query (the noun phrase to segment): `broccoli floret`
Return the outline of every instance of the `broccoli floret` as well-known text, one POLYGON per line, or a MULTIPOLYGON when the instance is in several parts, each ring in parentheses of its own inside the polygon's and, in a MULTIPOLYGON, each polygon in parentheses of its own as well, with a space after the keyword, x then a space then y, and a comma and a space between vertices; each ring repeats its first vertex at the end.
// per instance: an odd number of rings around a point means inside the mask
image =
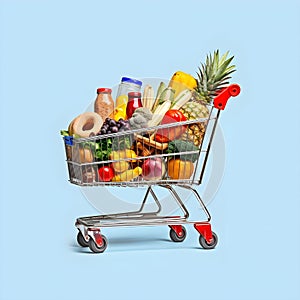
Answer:
POLYGON ((177 152, 181 160, 189 160, 193 162, 194 162, 198 159, 199 153, 199 148, 197 147, 192 143, 187 141, 179 140, 172 140, 168 145, 167 151, 165 152, 170 154, 172 153, 177 154, 177 152), (181 154, 181 152, 187 152, 187 153, 188 154, 181 154), (193 151, 196 153, 189 153, 188 152, 192 152, 193 151))
POLYGON ((148 122, 152 119, 152 115, 151 111, 147 108, 143 107, 140 107, 135 110, 132 116, 129 120, 130 128, 132 129, 136 129, 147 128, 148 126, 148 122))

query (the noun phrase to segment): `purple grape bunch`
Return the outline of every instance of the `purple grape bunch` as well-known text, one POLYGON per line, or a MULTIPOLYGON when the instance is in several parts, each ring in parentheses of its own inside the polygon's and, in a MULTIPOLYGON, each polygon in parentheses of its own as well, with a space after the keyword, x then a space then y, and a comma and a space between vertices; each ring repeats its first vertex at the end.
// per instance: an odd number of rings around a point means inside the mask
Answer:
POLYGON ((98 134, 99 135, 109 134, 114 133, 123 132, 129 130, 130 130, 130 125, 128 121, 121 118, 117 121, 113 119, 109 118, 106 118, 98 134))

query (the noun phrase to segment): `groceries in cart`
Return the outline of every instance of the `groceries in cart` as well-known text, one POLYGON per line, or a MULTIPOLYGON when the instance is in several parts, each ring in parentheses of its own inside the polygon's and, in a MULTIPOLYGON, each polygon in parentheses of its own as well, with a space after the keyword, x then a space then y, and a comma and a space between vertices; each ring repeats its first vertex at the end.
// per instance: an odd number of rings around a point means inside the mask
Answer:
POLYGON ((79 115, 71 121, 67 130, 62 130, 65 140, 70 182, 81 185, 129 182, 141 183, 162 181, 188 181, 196 184, 195 171, 195 165, 200 153, 203 140, 210 116, 212 117, 212 102, 215 96, 222 92, 228 84, 229 75, 235 70, 235 66, 230 64, 233 57, 228 58, 228 52, 219 58, 219 52, 215 51, 213 55, 207 56, 206 64, 201 64, 196 78, 182 71, 175 72, 168 82, 161 81, 157 88, 147 83, 142 90, 143 82, 139 80, 127 77, 122 78, 114 101, 111 88, 98 88, 93 111, 85 112, 79 115), (217 70, 217 74, 210 74, 217 70))
POLYGON ((211 216, 204 202, 193 185, 200 185, 202 181, 220 114, 225 107, 229 98, 237 96, 241 91, 238 84, 228 84, 235 67, 232 63, 233 56, 228 58, 228 52, 221 56, 218 50, 206 56, 206 62, 201 64, 195 77, 182 71, 176 71, 169 80, 156 81, 144 79, 139 80, 123 76, 114 97, 114 90, 108 87, 98 88, 92 110, 80 114, 69 123, 68 129, 61 131, 64 141, 70 183, 82 186, 146 187, 145 195, 136 209, 101 215, 76 218, 75 226, 78 230, 77 241, 80 246, 89 248, 97 254, 105 251, 108 241, 101 231, 104 227, 166 225, 170 228, 169 235, 173 242, 183 242, 186 237, 186 230, 182 224, 192 224, 199 234, 199 243, 205 249, 214 249, 218 241, 217 234, 211 230, 211 216), (201 209, 206 216, 206 221, 191 220, 188 210, 176 189, 187 189, 196 199, 201 209), (178 210, 168 214, 163 214, 162 202, 155 189, 163 189, 168 191, 177 205, 178 210), (147 209, 149 198, 155 208, 147 209))

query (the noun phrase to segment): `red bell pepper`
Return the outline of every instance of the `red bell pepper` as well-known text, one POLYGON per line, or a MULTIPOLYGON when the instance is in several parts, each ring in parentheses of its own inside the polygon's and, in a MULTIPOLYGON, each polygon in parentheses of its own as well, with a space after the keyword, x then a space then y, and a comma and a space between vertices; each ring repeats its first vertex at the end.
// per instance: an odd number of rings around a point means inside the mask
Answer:
MULTIPOLYGON (((178 138, 186 131, 187 125, 181 125, 179 126, 173 126, 169 128, 158 129, 156 135, 155 134, 155 139, 157 142, 164 143, 174 140, 178 138)), ((164 116, 162 120, 160 125, 164 125, 166 124, 182 122, 187 120, 186 118, 181 111, 177 110, 168 110, 164 116)))

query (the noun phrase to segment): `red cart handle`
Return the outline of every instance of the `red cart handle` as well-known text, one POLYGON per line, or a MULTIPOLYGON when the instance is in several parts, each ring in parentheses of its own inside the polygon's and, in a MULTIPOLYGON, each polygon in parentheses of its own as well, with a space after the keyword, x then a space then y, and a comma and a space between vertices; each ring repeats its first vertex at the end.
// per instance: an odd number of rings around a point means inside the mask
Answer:
POLYGON ((229 98, 232 97, 239 95, 240 91, 240 86, 237 84, 232 84, 227 87, 222 89, 214 99, 214 104, 215 108, 222 110, 224 110, 225 107, 229 98))

